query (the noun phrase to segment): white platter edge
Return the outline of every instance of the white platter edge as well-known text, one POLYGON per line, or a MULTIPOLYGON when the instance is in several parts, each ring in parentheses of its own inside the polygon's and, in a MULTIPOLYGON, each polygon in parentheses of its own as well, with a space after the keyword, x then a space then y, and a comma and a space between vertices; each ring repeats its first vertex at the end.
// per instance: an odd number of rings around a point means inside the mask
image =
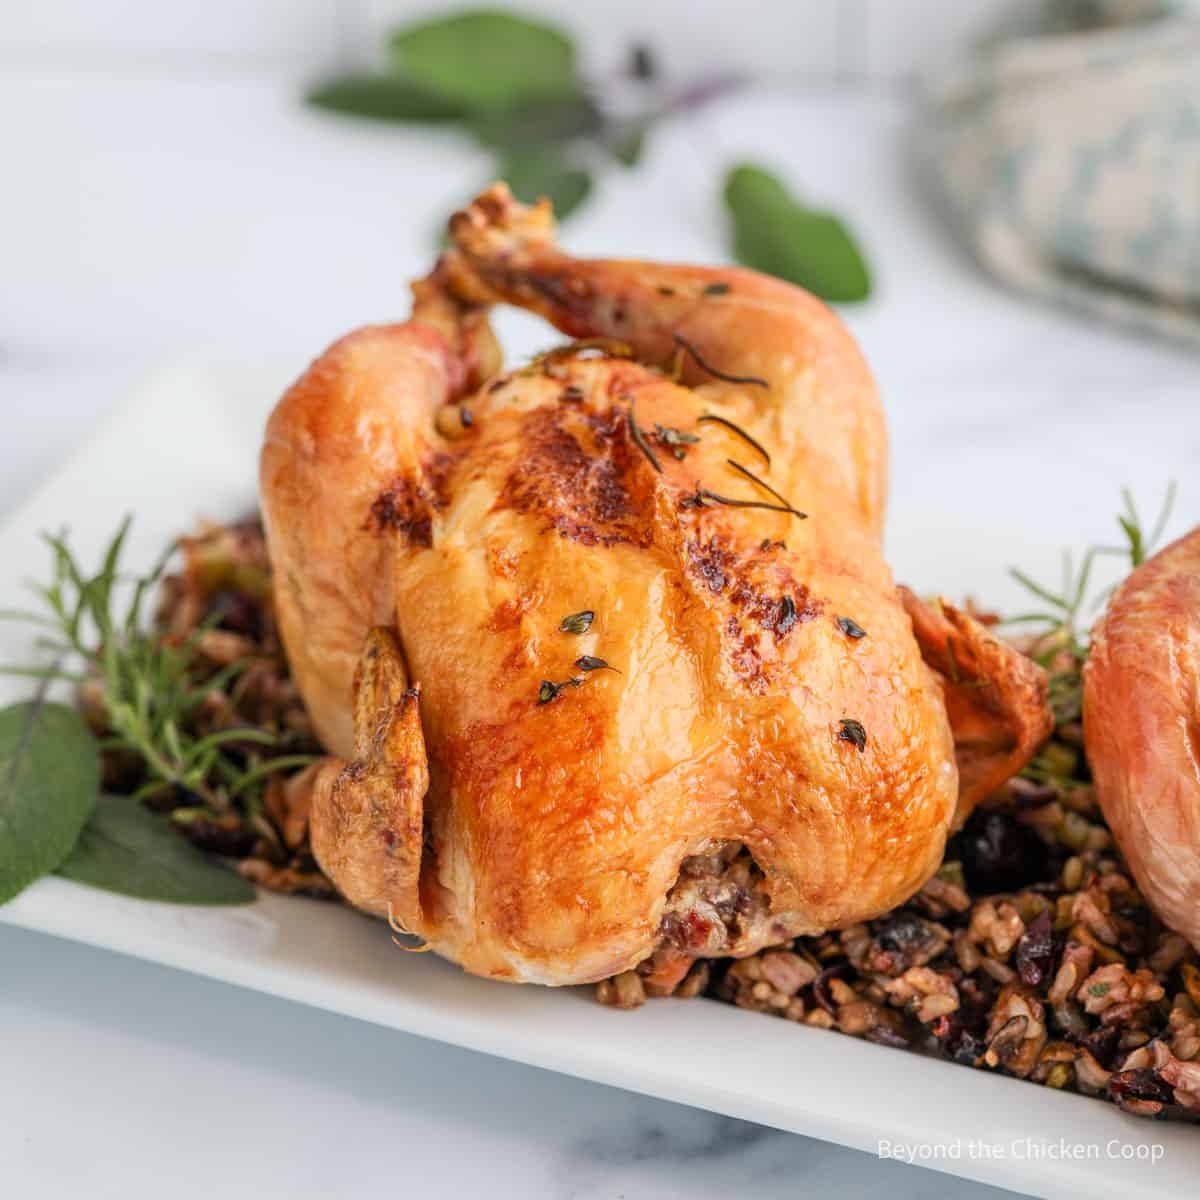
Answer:
MULTIPOLYGON (((1101 1103, 702 1001, 659 1001, 631 1014, 602 1009, 581 992, 518 988, 473 979, 426 955, 407 955, 392 947, 385 927, 334 906, 266 894, 246 909, 189 909, 129 900, 51 877, 0 909, 0 922, 80 941, 463 1047, 874 1152, 881 1140, 913 1147, 925 1144, 960 1145, 962 1157, 921 1160, 922 1165, 1043 1197, 1160 1198, 1191 1194, 1200 1178, 1200 1134, 1192 1127, 1142 1121, 1101 1103), (1110 1156, 1111 1147, 1161 1146, 1157 1164, 1110 1156), (1045 1156, 1059 1141, 1085 1148, 1082 1160, 1045 1156), (970 1156, 971 1141, 1005 1149, 1003 1156, 970 1156)), ((229 519, 253 501, 257 444, 263 418, 285 375, 275 368, 225 371, 183 367, 157 376, 0 527, 0 608, 25 600, 19 581, 44 576, 46 559, 36 531, 69 524, 75 544, 92 557, 126 510, 138 516, 128 552, 132 565, 148 565, 163 542, 200 515, 229 519)), ((972 562, 980 532, 964 529, 961 547, 946 543, 945 513, 939 514, 939 561, 972 562)), ((19 660, 29 635, 0 624, 0 662, 19 660)), ((20 681, 0 678, 0 703, 27 695, 20 681)))

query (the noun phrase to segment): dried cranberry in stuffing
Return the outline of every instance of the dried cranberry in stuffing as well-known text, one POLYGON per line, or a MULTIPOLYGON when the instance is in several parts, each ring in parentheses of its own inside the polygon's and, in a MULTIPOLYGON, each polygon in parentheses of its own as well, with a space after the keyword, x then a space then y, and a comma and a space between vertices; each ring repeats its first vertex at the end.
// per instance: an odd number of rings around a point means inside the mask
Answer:
POLYGON ((937 1041, 940 1051, 955 1062, 965 1065, 973 1065, 986 1048, 985 1040, 971 1032, 965 1025, 960 1012, 955 1012, 934 1021, 930 1028, 937 1041))
POLYGON ((1118 1047, 1121 1031, 1117 1025, 1100 1026, 1094 1033, 1083 1039, 1082 1044, 1106 1070, 1112 1068, 1118 1047))
POLYGON ((1134 1069, 1115 1073, 1109 1080, 1108 1091, 1112 1097, 1151 1101, 1169 1104, 1175 1102, 1172 1088, 1160 1078, 1156 1071, 1148 1069, 1134 1069))
POLYGON ((968 890, 983 893, 1013 891, 1046 876, 1048 858, 1046 847, 1036 834, 1003 811, 980 808, 975 810, 956 839, 968 890))
POLYGON ((1031 987, 1040 986, 1053 971, 1055 955, 1053 924, 1050 911, 1046 910, 1034 919, 1027 927, 1016 948, 1015 963, 1022 982, 1031 987))

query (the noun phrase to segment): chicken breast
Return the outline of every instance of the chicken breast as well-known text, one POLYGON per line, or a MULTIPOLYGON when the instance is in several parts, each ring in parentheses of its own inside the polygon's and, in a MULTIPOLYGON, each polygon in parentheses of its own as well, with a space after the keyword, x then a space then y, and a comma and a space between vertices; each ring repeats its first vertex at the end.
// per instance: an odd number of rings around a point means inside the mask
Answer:
MULTIPOLYGON (((746 954, 768 943, 869 918, 902 902, 936 869, 960 799, 946 677, 927 664, 880 550, 886 482, 886 437, 874 382, 848 333, 826 307, 803 291, 748 271, 571 259, 555 247, 548 206, 525 209, 498 184, 450 222, 454 247, 421 285, 412 322, 363 330, 337 343, 281 401, 270 421, 262 458, 262 492, 284 639, 301 689, 334 759, 316 777, 311 836, 318 860, 352 903, 392 920, 477 975, 550 984, 591 982, 633 967, 665 942, 688 954, 746 954), (496 363, 484 313, 495 302, 521 303, 580 341, 483 383, 496 363)), ((977 626, 979 687, 1031 696, 1036 718, 991 749, 1007 773, 1022 765, 1048 730, 1044 679, 977 626)))

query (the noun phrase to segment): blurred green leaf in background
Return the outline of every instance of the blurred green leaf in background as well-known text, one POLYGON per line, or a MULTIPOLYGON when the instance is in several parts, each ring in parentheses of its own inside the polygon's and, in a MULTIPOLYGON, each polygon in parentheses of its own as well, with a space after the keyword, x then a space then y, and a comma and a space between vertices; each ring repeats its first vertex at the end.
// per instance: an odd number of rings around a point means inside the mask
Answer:
POLYGON ((731 217, 734 253, 740 263, 802 286, 827 301, 854 302, 867 299, 872 285, 867 265, 851 234, 836 216, 828 212, 806 208, 797 203, 779 180, 761 167, 745 164, 732 168, 726 175, 724 198, 731 217))
POLYGON ((432 93, 469 109, 491 111, 501 108, 513 108, 536 97, 572 96, 579 90, 574 47, 569 37, 554 27, 521 18, 499 10, 475 10, 397 30, 389 40, 389 56, 396 73, 428 89, 432 93))
MULTIPOLYGON (((675 113, 694 111, 745 83, 739 75, 693 81, 670 93, 663 90, 655 57, 647 46, 634 46, 625 71, 608 83, 636 96, 636 112, 615 113, 612 98, 580 77, 575 44, 567 33, 552 25, 499 10, 477 8, 399 28, 387 39, 384 71, 342 77, 320 84, 307 94, 308 103, 339 114, 387 122, 450 125, 465 132, 495 156, 494 178, 505 178, 517 198, 529 204, 548 196, 560 221, 582 206, 593 189, 593 171, 607 161, 632 169, 642 161, 653 124, 675 113)), ((732 252, 740 263, 801 285, 832 302, 864 300, 870 293, 869 271, 850 233, 834 214, 799 205, 773 176, 758 166, 742 165, 728 172, 723 195, 731 217, 732 252)))

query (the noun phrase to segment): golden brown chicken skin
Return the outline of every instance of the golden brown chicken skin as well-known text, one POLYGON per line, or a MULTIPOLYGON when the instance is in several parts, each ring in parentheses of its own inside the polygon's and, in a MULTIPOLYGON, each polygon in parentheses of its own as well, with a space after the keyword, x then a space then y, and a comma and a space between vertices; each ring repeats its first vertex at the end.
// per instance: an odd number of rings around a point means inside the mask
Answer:
POLYGON ((413 322, 361 331, 335 345, 279 403, 263 448, 262 489, 284 640, 317 726, 336 759, 318 773, 311 820, 314 853, 351 902, 392 919, 474 974, 562 985, 600 979, 636 965, 666 941, 683 953, 749 953, 764 944, 861 920, 901 903, 936 869, 958 800, 958 773, 942 678, 926 664, 880 551, 887 453, 877 393, 859 353, 838 320, 809 294, 747 271, 573 260, 554 247, 548 208, 524 209, 497 185, 451 222, 454 247, 419 290, 413 322), (527 305, 573 336, 616 338, 625 345, 576 345, 477 387, 495 360, 480 307, 502 300, 527 305))
POLYGON ((1084 721, 1087 752, 1102 810, 1142 891, 1163 920, 1200 947, 1200 527, 1140 565, 1117 590, 1094 631, 1084 674, 1084 721))

